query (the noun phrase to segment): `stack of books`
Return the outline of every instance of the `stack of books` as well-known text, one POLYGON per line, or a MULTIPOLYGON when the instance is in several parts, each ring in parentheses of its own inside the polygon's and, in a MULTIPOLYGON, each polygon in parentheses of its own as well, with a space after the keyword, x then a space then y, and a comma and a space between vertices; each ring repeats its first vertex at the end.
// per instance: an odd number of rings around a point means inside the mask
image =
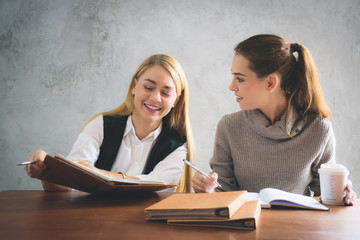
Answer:
POLYGON ((236 191, 208 193, 175 194, 165 199, 146 208, 145 211, 148 220, 166 220, 168 224, 173 225, 196 226, 212 227, 229 228, 245 230, 255 230, 258 224, 260 213, 262 208, 277 208, 300 209, 327 211, 330 209, 319 202, 315 198, 298 194, 288 192, 273 188, 266 188, 257 193, 242 191, 236 191))
POLYGON ((230 192, 202 193, 175 194, 165 199, 146 208, 145 211, 148 220, 166 220, 168 224, 173 225, 194 226, 213 227, 228 228, 246 230, 255 230, 258 223, 261 209, 260 201, 247 201, 248 199, 247 191, 232 191, 230 192))

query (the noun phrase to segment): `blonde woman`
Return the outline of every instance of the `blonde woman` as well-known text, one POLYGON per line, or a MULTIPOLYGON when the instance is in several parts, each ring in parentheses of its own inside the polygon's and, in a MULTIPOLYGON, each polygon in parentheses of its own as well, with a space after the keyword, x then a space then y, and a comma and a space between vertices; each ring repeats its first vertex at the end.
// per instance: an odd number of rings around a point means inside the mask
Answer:
MULTIPOLYGON (((210 165, 214 172, 210 176, 221 184, 226 191, 239 190, 247 190, 251 192, 257 192, 266 187, 272 187, 295 193, 307 195, 313 192, 316 196, 320 196, 320 190, 318 169, 322 163, 335 162, 335 139, 330 119, 330 110, 324 100, 318 78, 316 69, 309 52, 305 46, 297 43, 292 43, 279 36, 268 34, 264 34, 251 37, 241 42, 236 46, 231 69, 233 77, 228 90, 235 93, 235 99, 242 111, 226 115, 218 124, 213 155, 210 165)), ((193 187, 196 192, 213 192, 216 184, 196 172, 193 179, 193 187)), ((349 181, 344 199, 345 204, 352 205, 356 196, 349 181)))
MULTIPOLYGON (((176 191, 187 192, 191 191, 190 169, 182 164, 184 158, 192 160, 191 148, 192 140, 191 131, 188 114, 188 106, 189 96, 187 80, 180 64, 170 56, 161 54, 151 56, 143 61, 132 78, 124 103, 114 110, 98 114, 91 118, 80 134, 67 158, 78 162, 95 169, 115 178, 124 178, 146 180, 160 180, 168 184, 178 184, 176 191)), ((25 166, 25 170, 30 177, 39 178, 46 167, 43 162, 46 155, 44 151, 38 150, 34 153, 29 155, 28 161, 33 161, 37 163, 25 166)), ((69 188, 42 181, 44 190, 51 191, 65 191, 69 188)))

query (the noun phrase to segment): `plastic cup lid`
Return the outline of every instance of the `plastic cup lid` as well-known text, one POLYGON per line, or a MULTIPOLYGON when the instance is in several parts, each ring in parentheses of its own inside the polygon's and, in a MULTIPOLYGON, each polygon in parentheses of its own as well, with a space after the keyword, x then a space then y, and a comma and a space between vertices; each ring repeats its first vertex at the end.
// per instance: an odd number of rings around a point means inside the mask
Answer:
POLYGON ((349 172, 345 166, 340 164, 336 164, 334 163, 332 164, 321 164, 321 166, 319 170, 320 173, 320 171, 333 172, 338 172, 347 173, 349 172))

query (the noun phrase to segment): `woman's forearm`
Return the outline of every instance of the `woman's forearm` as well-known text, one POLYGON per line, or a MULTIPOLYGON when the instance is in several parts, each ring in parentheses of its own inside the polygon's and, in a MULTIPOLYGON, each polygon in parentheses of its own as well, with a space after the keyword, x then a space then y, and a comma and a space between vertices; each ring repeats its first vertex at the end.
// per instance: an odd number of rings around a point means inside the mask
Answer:
POLYGON ((43 187, 45 191, 55 192, 68 191, 70 190, 70 188, 56 184, 52 183, 42 180, 41 182, 43 187))

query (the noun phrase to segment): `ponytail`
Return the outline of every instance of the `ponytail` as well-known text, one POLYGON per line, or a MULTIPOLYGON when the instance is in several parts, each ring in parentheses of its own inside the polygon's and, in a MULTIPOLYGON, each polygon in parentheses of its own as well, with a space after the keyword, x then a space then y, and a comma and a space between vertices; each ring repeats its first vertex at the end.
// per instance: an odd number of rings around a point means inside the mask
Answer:
POLYGON ((317 70, 311 55, 307 48, 303 45, 300 45, 296 43, 290 43, 290 54, 297 52, 298 56, 296 61, 295 66, 293 77, 295 83, 292 84, 290 89, 286 89, 286 92, 289 93, 288 100, 288 109, 292 105, 294 105, 299 113, 304 114, 307 112, 315 113, 318 116, 326 118, 330 118, 331 114, 330 110, 325 101, 322 92, 318 77, 317 70))

